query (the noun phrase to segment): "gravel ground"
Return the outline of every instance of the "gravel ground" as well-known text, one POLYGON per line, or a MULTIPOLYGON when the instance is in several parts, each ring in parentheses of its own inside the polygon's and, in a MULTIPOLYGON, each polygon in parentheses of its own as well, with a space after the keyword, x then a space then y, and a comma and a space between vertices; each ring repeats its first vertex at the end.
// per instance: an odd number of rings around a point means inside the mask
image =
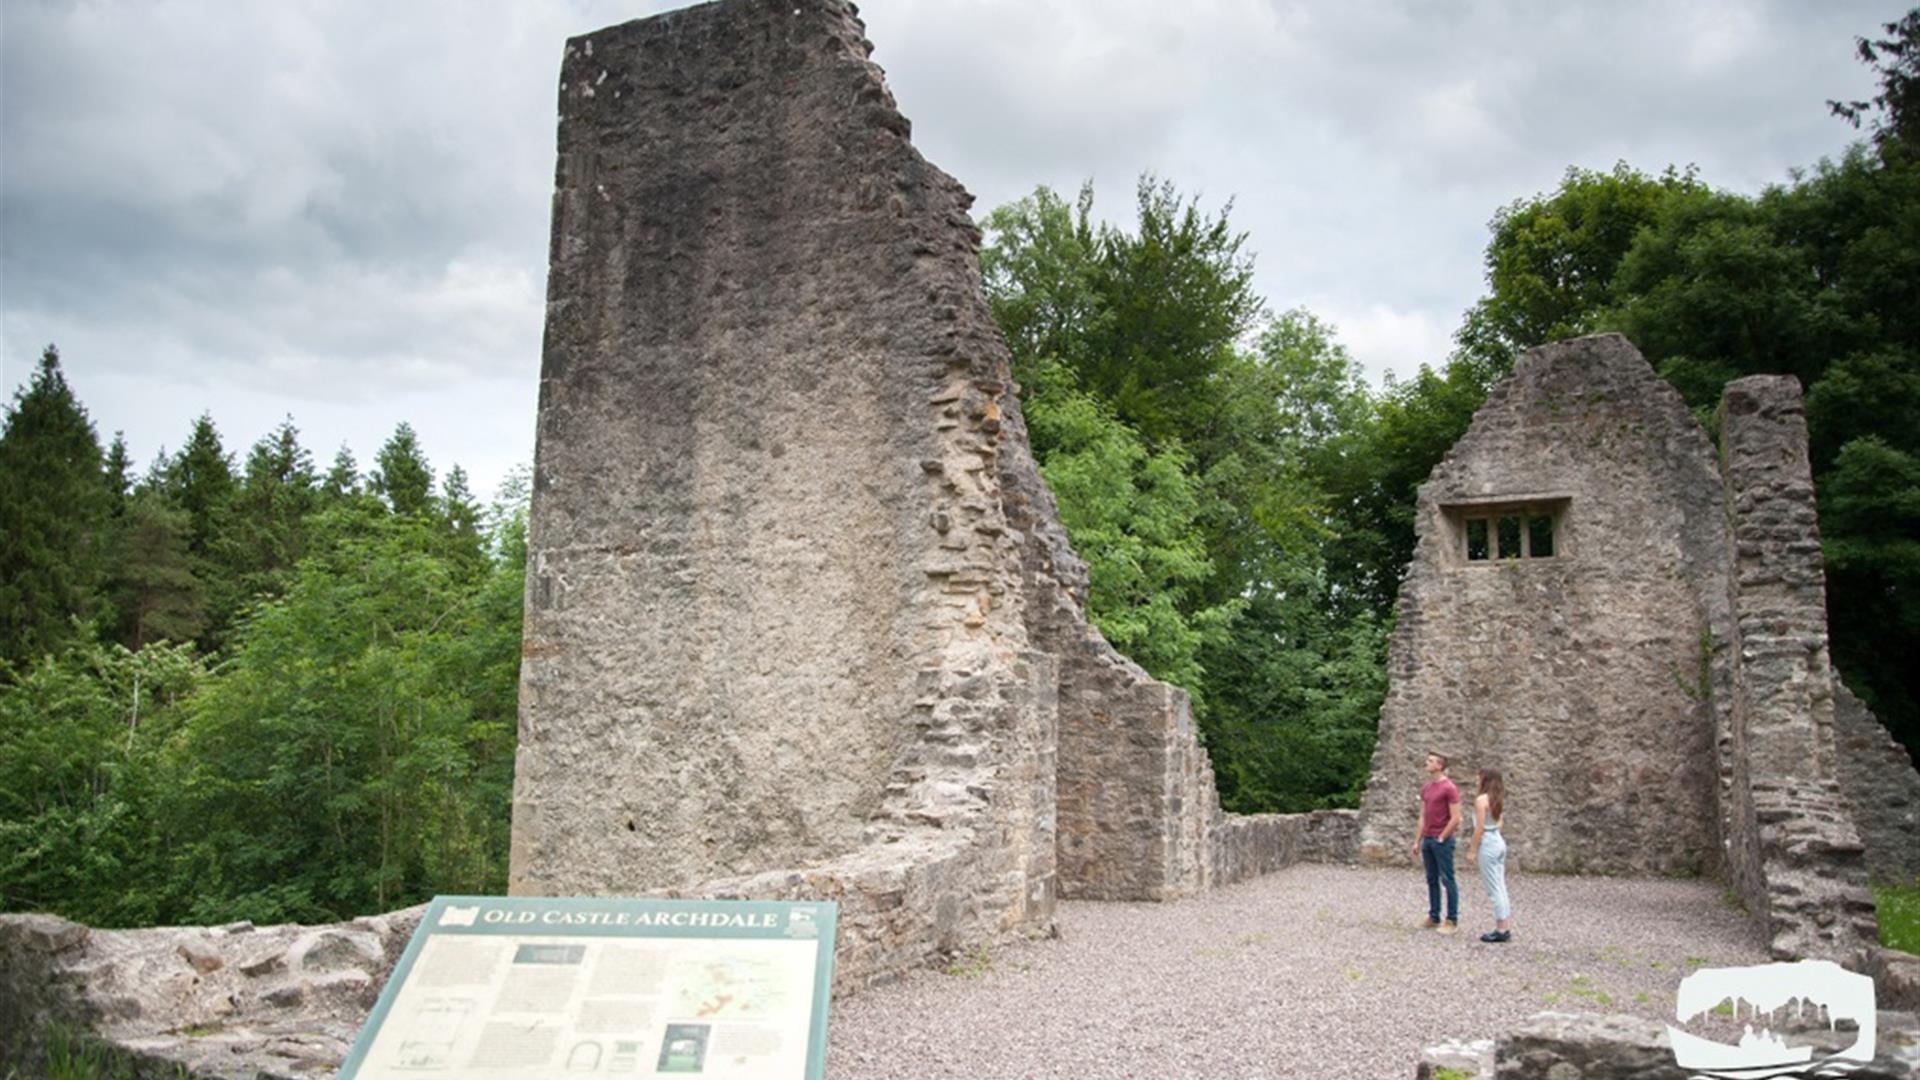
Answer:
POLYGON ((1540 1010, 1624 1012, 1670 1018, 1678 982, 1692 966, 1765 963, 1766 951, 1743 917, 1726 907, 1719 884, 1679 880, 1510 876, 1517 936, 1506 946, 1479 943, 1492 918, 1475 872, 1461 866, 1462 932, 1449 938, 1415 927, 1425 917, 1425 886, 1419 871, 1302 866, 1173 904, 1065 902, 1058 912, 1060 939, 1006 946, 944 972, 921 972, 833 1004, 827 1074, 837 1080, 880 1078, 1238 1078, 1411 1078, 1419 1049, 1448 1037, 1486 1037, 1540 1010))

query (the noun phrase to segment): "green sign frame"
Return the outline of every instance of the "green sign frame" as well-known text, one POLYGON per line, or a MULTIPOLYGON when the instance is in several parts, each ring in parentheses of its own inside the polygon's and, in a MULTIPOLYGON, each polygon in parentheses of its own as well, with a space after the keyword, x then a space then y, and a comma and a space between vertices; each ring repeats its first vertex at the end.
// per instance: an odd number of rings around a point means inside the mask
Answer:
MULTIPOLYGON (((823 1080, 838 906, 831 902, 684 900, 622 898, 441 896, 432 900, 337 1075, 342 1078, 459 1076, 471 1063, 451 1060, 459 1046, 472 1058, 486 1056, 490 1076, 539 1075, 560 1071, 569 1076, 750 1075, 775 1080, 823 1080), (540 1044, 511 1040, 519 1031, 539 1032, 539 1021, 499 1021, 494 1014, 532 1009, 560 1015, 551 1005, 526 1006, 536 990, 580 1000, 579 1008, 593 1005, 583 979, 597 991, 621 996, 601 999, 603 1025, 606 1011, 639 1010, 647 1015, 647 1034, 609 1042, 615 1053, 604 1063, 599 1040, 579 1040, 560 1064, 525 1062, 530 1072, 514 1073, 508 1059, 540 1044), (715 1034, 740 1033, 730 1045, 766 1048, 767 1033, 797 1032, 805 1022, 804 1069, 788 1070, 795 1055, 782 1052, 779 1070, 756 1063, 749 1074, 708 1059, 730 1043, 715 1034), (742 982, 703 1003, 723 1015, 712 1023, 683 1006, 695 979, 737 976, 730 963, 747 971, 742 982), (614 953, 653 986, 648 992, 619 987, 614 953), (387 1023, 405 997, 412 1041, 387 1023), (450 1000, 442 990, 408 988, 446 985, 464 978, 469 997, 450 1000), (758 1003, 768 1014, 750 1014, 755 985, 769 998, 758 1003), (747 1021, 725 1013, 728 1008, 758 1017, 747 1021), (592 1045, 591 1063, 577 1051, 592 1045), (486 1037, 497 1030, 506 1032, 489 1045, 486 1037), (524 1008, 507 1005, 512 992, 524 1008), (418 1036, 423 1025, 435 1034, 418 1036)), ((568 1029, 586 1022, 569 1014, 568 1029)))

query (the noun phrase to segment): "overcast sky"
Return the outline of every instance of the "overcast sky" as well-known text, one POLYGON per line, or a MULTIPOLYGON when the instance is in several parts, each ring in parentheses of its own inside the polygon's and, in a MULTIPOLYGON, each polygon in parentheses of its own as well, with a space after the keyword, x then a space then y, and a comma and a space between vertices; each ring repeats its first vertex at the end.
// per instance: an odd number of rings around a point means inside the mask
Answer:
MULTIPOLYGON (((340 0, 329 2, 0 0, 0 380, 10 396, 50 341, 104 439, 121 429, 142 468, 207 410, 236 455, 290 413, 323 468, 344 441, 365 466, 398 421, 413 423, 437 469, 464 464, 481 495, 532 453, 559 66, 565 37, 683 4, 600 0, 340 0)), ((1553 188, 1567 167, 1696 165, 1708 184, 1750 193, 1845 147, 1855 133, 1827 113, 1826 99, 1869 97, 1873 76, 1853 56, 1853 40, 1900 16, 1905 2, 1337 0, 875 0, 861 14, 920 150, 976 193, 976 215, 1045 183, 1067 194, 1091 177, 1104 213, 1130 222, 1134 178, 1150 169, 1215 207, 1228 198, 1257 258, 1257 285, 1275 311, 1302 304, 1330 320, 1373 378, 1443 361, 1462 311, 1481 294, 1486 221, 1501 204, 1553 188)))

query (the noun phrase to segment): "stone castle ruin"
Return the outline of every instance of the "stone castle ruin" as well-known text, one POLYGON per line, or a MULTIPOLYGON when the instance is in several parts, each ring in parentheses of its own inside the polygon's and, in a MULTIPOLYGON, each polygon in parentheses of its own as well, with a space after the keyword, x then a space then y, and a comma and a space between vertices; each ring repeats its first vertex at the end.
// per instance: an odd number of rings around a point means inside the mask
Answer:
MULTIPOLYGON (((509 888, 517 894, 666 894, 837 901, 836 989, 844 993, 1000 938, 1048 933, 1058 898, 1169 900, 1307 860, 1404 859, 1426 748, 1507 770, 1516 820, 1513 861, 1523 870, 1724 874, 1764 921, 1777 953, 1876 964, 1866 873, 1920 873, 1920 774, 1827 665, 1821 561, 1797 385, 1751 378, 1728 388, 1719 452, 1673 393, 1618 336, 1559 343, 1524 356, 1420 494, 1417 554, 1402 592, 1373 777, 1360 812, 1224 815, 1185 692, 1147 677, 1085 620, 1086 580, 1030 452, 1006 348, 983 301, 968 194, 915 151, 851 5, 841 0, 727 0, 605 29, 568 42, 564 67, 528 580, 509 888)), ((50 916, 0 916, 0 1040, 32 1043, 52 1020, 81 1025, 131 1056, 232 1076, 337 1065, 420 914, 414 909, 333 926, 96 931, 50 916)))
POLYGON ((1364 855, 1375 860, 1403 859, 1416 824, 1421 761, 1429 748, 1453 755, 1453 774, 1469 782, 1481 766, 1500 767, 1524 823, 1511 840, 1514 862, 1532 871, 1724 875, 1765 924, 1775 954, 1869 965, 1877 937, 1866 879, 1869 868, 1892 881, 1920 871, 1920 773, 1831 671, 1827 650, 1824 583, 1800 389, 1791 377, 1755 376, 1732 383, 1723 396, 1718 450, 1678 396, 1622 336, 1604 335, 1548 345, 1523 355, 1419 493, 1416 554, 1400 593, 1372 777, 1362 805, 1364 855))
POLYGON ((1184 691, 1155 681, 1111 648, 1084 618, 1086 580, 1028 448, 1006 347, 982 299, 970 195, 916 152, 849 5, 752 2, 696 7, 573 40, 563 68, 549 307, 533 505, 510 887, 526 894, 678 890, 756 897, 822 896, 842 904, 838 979, 854 986, 1001 934, 1045 931, 1057 897, 1171 898, 1349 841, 1352 816, 1234 818, 1222 814, 1184 691))

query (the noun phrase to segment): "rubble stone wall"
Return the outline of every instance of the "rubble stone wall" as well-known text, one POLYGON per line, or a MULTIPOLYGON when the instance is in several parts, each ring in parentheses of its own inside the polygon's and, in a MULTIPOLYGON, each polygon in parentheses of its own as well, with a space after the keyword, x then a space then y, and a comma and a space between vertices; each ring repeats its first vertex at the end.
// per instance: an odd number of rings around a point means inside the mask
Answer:
POLYGON ((1684 873, 1718 870, 1715 650, 1727 621, 1725 514, 1712 445, 1677 394, 1620 335, 1599 335, 1530 349, 1491 394, 1468 430, 1418 493, 1415 555, 1400 592, 1389 656, 1389 686, 1363 809, 1362 853, 1371 860, 1409 861, 1427 751, 1446 753, 1470 814, 1474 776, 1482 766, 1505 774, 1512 860, 1531 872, 1684 873), (1508 515, 1552 520, 1552 557, 1467 559, 1468 521, 1508 515))
POLYGON ((559 159, 533 504, 511 875, 515 893, 671 892, 841 901, 840 986, 880 979, 994 935, 1046 930, 1056 896, 1165 899, 1280 865, 1301 851, 1344 852, 1342 828, 1231 820, 1222 813, 1185 692, 1156 681, 1113 649, 1084 618, 1086 579, 1029 449, 1006 347, 983 302, 968 194, 916 153, 850 5, 834 0, 731 0, 607 29, 569 42, 562 75, 559 159))
POLYGON ((841 985, 857 984, 987 935, 1046 929, 1054 902, 1054 662, 1030 646, 1022 607, 1020 542, 1001 504, 1000 457, 1011 449, 998 404, 1009 383, 1007 354, 981 298, 969 195, 915 151, 849 4, 734 0, 628 23, 569 41, 562 73, 558 171, 533 504, 511 875, 515 893, 630 893, 648 889, 775 897, 800 889, 844 901, 841 985))
POLYGON ((1742 817, 1728 837, 1728 856, 1751 911, 1763 918, 1775 956, 1832 959, 1860 971, 1878 944, 1872 897, 1867 890, 1864 851, 1840 786, 1834 727, 1835 685, 1827 648, 1824 577, 1800 386, 1791 376, 1753 376, 1730 383, 1722 397, 1722 459, 1732 531, 1731 601, 1735 618, 1732 711, 1737 783, 1750 799, 1751 829, 1742 817))
POLYGON ((1891 883, 1911 883, 1920 877, 1920 772, 1906 749, 1897 742, 1873 714, 1836 676, 1834 680, 1834 731, 1841 787, 1863 845, 1868 871, 1874 879, 1891 883))
POLYGON ((54 1029, 103 1045, 146 1075, 172 1076, 182 1066, 196 1076, 244 1078, 328 1074, 343 1060, 425 908, 419 907, 327 926, 257 926, 244 922, 215 927, 98 930, 48 915, 0 915, 0 1075, 12 1067, 37 1076, 54 1029))

